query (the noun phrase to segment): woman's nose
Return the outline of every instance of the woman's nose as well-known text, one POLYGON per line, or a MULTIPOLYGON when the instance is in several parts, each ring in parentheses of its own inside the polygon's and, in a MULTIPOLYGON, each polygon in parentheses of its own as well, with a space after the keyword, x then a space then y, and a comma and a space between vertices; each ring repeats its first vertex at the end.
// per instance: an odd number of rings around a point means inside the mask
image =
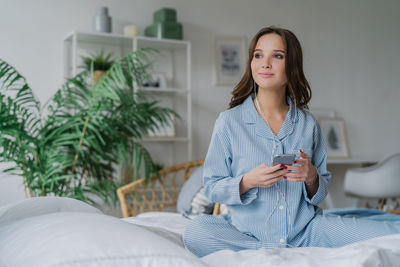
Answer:
POLYGON ((262 67, 267 68, 271 68, 271 61, 270 57, 265 57, 264 61, 263 59, 262 67))

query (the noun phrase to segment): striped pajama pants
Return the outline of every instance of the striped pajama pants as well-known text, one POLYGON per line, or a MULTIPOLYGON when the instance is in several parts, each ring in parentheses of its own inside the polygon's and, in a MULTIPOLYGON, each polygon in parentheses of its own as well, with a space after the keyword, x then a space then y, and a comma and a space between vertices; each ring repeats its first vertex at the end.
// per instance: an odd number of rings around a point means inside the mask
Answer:
MULTIPOLYGON (((400 224, 372 220, 361 218, 349 218, 338 216, 320 214, 315 216, 307 225, 304 229, 293 238, 287 241, 287 246, 296 247, 338 247, 357 242, 381 236, 400 233, 400 224)), ((236 251, 248 249, 255 249, 280 247, 279 244, 270 244, 263 242, 255 237, 241 232, 234 227, 230 222, 230 215, 224 215, 215 216, 203 214, 195 218, 187 227, 184 234, 184 244, 187 249, 199 257, 202 257, 217 251, 225 249, 236 251)))

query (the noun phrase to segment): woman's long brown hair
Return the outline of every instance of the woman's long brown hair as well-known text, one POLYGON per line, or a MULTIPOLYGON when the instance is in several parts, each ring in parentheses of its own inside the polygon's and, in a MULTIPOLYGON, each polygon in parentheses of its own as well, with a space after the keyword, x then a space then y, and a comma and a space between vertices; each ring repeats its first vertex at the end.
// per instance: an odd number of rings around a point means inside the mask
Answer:
POLYGON ((255 84, 251 70, 251 62, 253 58, 254 51, 258 41, 263 35, 273 33, 278 34, 282 38, 285 48, 286 56, 285 67, 287 79, 286 92, 286 96, 289 96, 297 107, 301 109, 308 109, 308 104, 311 98, 312 94, 310 86, 303 72, 303 64, 302 51, 300 43, 294 34, 290 30, 274 27, 265 27, 258 32, 253 38, 250 44, 249 51, 249 55, 245 72, 242 78, 233 91, 231 100, 228 108, 232 108, 243 103, 246 98, 254 92, 255 88, 254 89, 255 84))

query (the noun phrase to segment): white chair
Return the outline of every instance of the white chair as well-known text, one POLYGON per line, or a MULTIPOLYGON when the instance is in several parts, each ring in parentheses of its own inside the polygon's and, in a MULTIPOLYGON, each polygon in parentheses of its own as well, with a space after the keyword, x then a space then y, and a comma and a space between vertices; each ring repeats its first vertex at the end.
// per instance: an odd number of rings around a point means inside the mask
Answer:
MULTIPOLYGON (((379 200, 378 209, 388 209, 386 204, 388 200, 394 200, 397 204, 386 211, 397 213, 400 213, 400 208, 398 202, 398 198, 400 198, 400 152, 386 158, 377 164, 369 167, 348 169, 345 175, 344 188, 345 193, 348 195, 357 197, 361 199, 372 199, 379 200)), ((363 206, 368 208, 368 205, 363 206)))

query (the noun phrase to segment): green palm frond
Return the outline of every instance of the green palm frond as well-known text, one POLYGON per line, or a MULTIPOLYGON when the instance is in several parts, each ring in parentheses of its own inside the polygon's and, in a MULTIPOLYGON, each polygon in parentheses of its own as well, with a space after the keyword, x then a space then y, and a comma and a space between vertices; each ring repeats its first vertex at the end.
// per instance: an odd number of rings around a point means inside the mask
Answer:
MULTIPOLYGON (((40 127, 40 104, 36 99, 31 89, 27 84, 25 78, 20 75, 11 65, 0 59, 0 138, 0 162, 13 162, 17 165, 7 171, 17 174, 25 175, 31 168, 31 163, 35 157, 35 144, 37 140, 40 127)), ((29 186, 32 179, 26 179, 29 186)))
POLYGON ((5 111, 9 114, 14 114, 22 124, 25 130, 32 134, 35 134, 40 126, 38 124, 40 121, 40 104, 34 95, 33 92, 26 82, 25 78, 18 73, 11 65, 0 59, 0 91, 1 101, 1 110, 5 111), (6 111, 2 108, 8 109, 6 111))

